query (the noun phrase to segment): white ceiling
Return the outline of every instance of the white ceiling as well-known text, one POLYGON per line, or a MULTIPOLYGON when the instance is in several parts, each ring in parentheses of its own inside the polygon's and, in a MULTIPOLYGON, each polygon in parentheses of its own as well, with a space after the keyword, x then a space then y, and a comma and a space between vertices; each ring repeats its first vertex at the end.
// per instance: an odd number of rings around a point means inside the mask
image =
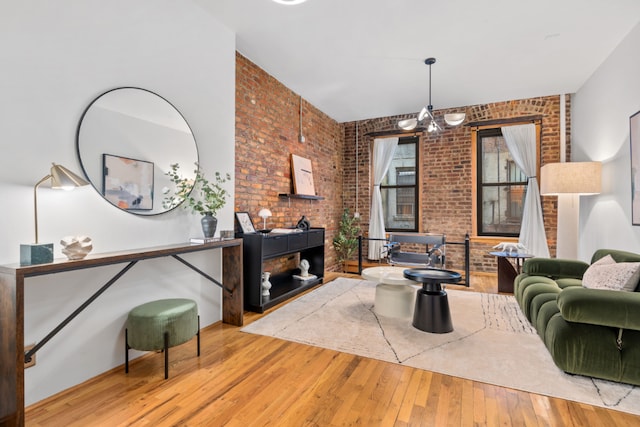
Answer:
POLYGON ((640 20, 640 0, 541 0, 528 2, 518 0, 314 0, 298 5, 281 5, 269 0, 192 0, 236 33, 238 51, 329 116, 340 122, 418 112, 428 101, 428 66, 423 63, 426 57, 435 57, 437 61, 432 67, 432 105, 437 109, 575 92, 640 20))

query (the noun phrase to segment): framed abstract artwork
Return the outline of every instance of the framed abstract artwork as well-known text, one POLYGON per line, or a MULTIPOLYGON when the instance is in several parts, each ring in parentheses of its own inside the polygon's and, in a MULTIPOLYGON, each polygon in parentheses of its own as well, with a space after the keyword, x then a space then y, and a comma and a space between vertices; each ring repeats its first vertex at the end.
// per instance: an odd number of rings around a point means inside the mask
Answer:
POLYGON ((633 114, 630 118, 630 127, 631 181, 631 197, 632 225, 640 225, 640 111, 633 114))
POLYGON ((294 194, 316 196, 313 177, 312 165, 310 160, 293 154, 291 156, 291 163, 293 179, 294 194))
POLYGON ((154 180, 154 163, 115 155, 107 154, 103 154, 103 196, 112 204, 122 209, 129 210, 149 210, 153 209, 154 180))

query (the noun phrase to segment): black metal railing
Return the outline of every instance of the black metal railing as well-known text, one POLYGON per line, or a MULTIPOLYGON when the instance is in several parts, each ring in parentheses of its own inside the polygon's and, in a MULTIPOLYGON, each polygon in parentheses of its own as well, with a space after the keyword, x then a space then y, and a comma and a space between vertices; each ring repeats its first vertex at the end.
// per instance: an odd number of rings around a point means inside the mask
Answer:
MULTIPOLYGON (((455 245, 464 246, 464 278, 457 284, 469 287, 470 285, 469 279, 470 277, 470 238, 468 233, 467 233, 463 242, 449 241, 445 240, 445 245, 455 245)), ((363 241, 389 241, 385 238, 370 238, 360 235, 358 238, 358 274, 361 274, 363 269, 363 241)))

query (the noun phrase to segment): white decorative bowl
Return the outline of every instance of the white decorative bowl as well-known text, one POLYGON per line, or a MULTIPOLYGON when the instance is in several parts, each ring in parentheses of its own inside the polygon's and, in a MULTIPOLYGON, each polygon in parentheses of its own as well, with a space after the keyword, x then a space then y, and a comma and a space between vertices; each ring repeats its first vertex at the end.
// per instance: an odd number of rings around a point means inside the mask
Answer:
POLYGON ((85 258, 88 253, 92 251, 92 239, 87 236, 66 236, 59 242, 63 247, 62 252, 67 256, 69 260, 77 260, 85 258))

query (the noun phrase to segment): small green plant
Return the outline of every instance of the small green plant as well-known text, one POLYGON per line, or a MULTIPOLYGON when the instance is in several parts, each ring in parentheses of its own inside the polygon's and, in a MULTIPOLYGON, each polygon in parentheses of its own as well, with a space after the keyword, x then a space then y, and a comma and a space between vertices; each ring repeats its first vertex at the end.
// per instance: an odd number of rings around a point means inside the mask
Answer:
POLYGON ((333 240, 333 246, 337 254, 337 258, 339 262, 343 262, 349 260, 356 252, 358 248, 358 236, 360 233, 359 219, 350 214, 349 208, 345 208, 342 215, 337 234, 333 240))
POLYGON ((185 178, 179 174, 180 165, 176 163, 170 165, 171 169, 166 174, 175 185, 176 187, 172 194, 171 190, 167 188, 162 192, 166 195, 163 201, 163 207, 169 209, 173 208, 183 203, 185 208, 190 208, 193 213, 208 214, 215 216, 219 210, 223 207, 229 194, 222 185, 232 178, 227 172, 224 177, 216 171, 214 180, 210 181, 207 179, 197 163, 194 171, 195 177, 191 179, 185 178))

